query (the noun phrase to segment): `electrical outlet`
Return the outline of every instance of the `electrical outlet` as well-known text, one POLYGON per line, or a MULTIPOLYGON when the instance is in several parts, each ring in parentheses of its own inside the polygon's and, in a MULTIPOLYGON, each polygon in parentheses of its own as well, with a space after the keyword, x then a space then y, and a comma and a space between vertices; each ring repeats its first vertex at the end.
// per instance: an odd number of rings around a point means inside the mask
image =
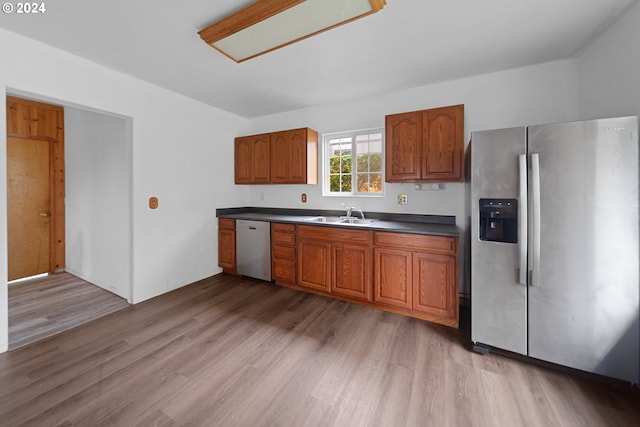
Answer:
POLYGON ((409 204, 408 203, 408 196, 405 194, 399 194, 398 197, 398 204, 403 205, 409 204))
POLYGON ((152 209, 157 209, 158 207, 158 198, 156 197, 150 197, 149 200, 149 208, 152 209))

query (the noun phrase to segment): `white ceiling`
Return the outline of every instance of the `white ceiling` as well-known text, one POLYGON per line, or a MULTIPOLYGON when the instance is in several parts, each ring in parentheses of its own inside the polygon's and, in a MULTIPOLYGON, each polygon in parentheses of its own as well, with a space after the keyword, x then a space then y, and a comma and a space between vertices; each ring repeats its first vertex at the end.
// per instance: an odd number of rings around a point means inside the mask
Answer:
POLYGON ((46 13, 37 15, 0 14, 0 27, 43 42, 238 115, 250 118, 300 108, 358 98, 405 88, 571 57, 590 43, 636 0, 388 0, 385 8, 378 13, 240 64, 235 63, 204 43, 197 34, 200 29, 250 4, 253 0, 223 1, 195 0, 45 0, 46 13))

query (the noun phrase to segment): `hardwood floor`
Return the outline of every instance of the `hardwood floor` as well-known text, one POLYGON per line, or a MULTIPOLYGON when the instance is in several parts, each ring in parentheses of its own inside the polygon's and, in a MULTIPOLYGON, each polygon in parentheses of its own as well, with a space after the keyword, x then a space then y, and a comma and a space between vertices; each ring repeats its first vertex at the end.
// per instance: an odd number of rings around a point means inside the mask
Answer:
POLYGON ((483 356, 470 352, 466 332, 372 309, 244 278, 220 275, 127 308, 44 341, 0 355, 0 424, 10 426, 99 426, 491 426, 636 426, 640 424, 640 391, 630 387, 547 369, 495 354, 483 356))
POLYGON ((8 289, 9 305, 9 348, 14 349, 24 345, 29 344, 99 318, 128 306, 127 301, 120 297, 70 274, 65 272, 61 272, 44 277, 9 285, 8 289))

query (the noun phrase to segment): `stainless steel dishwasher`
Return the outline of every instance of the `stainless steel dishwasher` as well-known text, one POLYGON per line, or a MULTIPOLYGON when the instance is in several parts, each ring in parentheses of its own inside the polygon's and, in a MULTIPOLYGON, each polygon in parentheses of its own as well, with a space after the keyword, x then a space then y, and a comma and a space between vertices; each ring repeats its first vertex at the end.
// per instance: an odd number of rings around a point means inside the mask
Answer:
POLYGON ((243 220, 236 220, 236 243, 237 273, 243 275, 267 281, 271 281, 271 261, 270 226, 270 222, 243 220))

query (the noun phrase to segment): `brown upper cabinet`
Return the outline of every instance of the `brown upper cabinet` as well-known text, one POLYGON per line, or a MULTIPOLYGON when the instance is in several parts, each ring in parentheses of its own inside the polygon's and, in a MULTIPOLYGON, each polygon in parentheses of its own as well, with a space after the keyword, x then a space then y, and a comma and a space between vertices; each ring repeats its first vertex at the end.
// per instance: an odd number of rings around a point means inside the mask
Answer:
POLYGON ((252 135, 251 136, 239 137, 235 139, 235 184, 263 184, 270 183, 270 173, 271 169, 270 160, 270 134, 252 135))
POLYGON ((385 182, 457 182, 463 180, 464 126, 464 104, 445 107, 390 115, 385 116, 386 138, 386 171, 385 182))
POLYGON ((317 150, 318 132, 308 128, 296 129, 235 138, 235 184, 317 184, 317 150))

